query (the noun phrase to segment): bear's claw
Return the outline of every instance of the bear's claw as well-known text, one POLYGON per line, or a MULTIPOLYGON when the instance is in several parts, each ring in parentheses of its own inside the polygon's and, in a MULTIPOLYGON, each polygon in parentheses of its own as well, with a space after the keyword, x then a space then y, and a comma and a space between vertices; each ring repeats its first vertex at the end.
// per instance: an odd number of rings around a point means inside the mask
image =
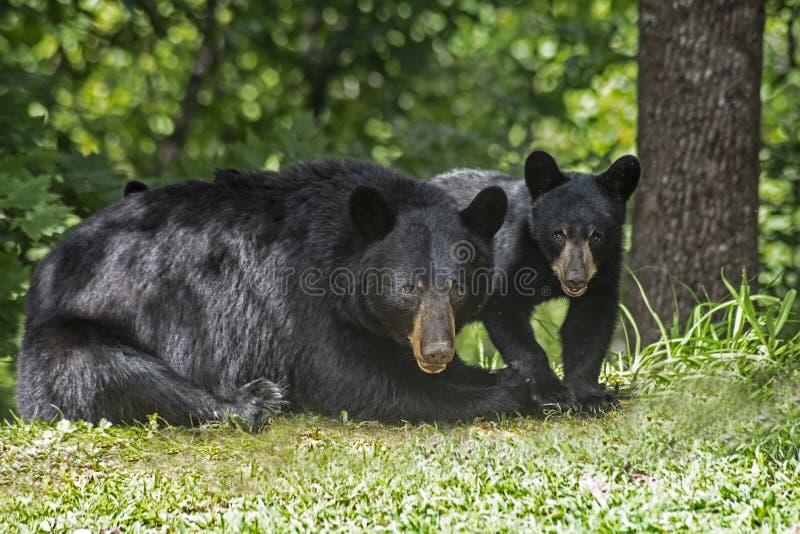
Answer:
POLYGON ((535 382, 532 389, 532 398, 542 409, 562 412, 571 411, 577 411, 579 407, 578 401, 574 394, 559 380, 556 378, 552 380, 542 381, 535 382))
POLYGON ((578 401, 581 411, 596 414, 604 413, 613 410, 619 405, 619 401, 615 394, 605 389, 604 385, 601 384, 597 385, 569 385, 578 401))
POLYGON ((240 387, 232 404, 230 414, 232 418, 238 420, 250 430, 257 430, 265 426, 273 414, 278 414, 282 406, 286 403, 284 390, 281 386, 265 378, 259 378, 240 387))

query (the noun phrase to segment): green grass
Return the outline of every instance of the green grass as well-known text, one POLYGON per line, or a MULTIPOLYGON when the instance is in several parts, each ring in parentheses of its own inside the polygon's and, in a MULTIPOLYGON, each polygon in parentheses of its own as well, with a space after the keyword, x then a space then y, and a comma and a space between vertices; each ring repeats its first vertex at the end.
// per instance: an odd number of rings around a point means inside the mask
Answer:
MULTIPOLYGON (((348 424, 308 415, 278 417, 268 431, 253 435, 225 426, 199 430, 111 427, 64 423, 56 426, 13 424, 1 427, 0 514, 9 525, 58 532, 87 526, 94 530, 121 526, 127 529, 306 530, 333 529, 492 530, 583 530, 617 532, 626 530, 727 529, 738 531, 785 529, 800 522, 800 467, 796 458, 779 460, 758 450, 771 430, 799 420, 798 405, 748 398, 747 392, 724 384, 625 403, 622 410, 601 418, 559 417, 542 420, 518 418, 445 427, 424 426, 394 427, 348 424)), ((780 456, 791 453, 788 438, 800 439, 796 427, 777 446, 780 456)), ((794 380, 786 388, 796 390, 800 383, 794 380)))
POLYGON ((800 525, 800 338, 784 336, 786 303, 732 288, 728 302, 700 305, 689 321, 649 347, 637 346, 635 330, 627 323, 629 346, 609 362, 605 379, 622 385, 628 396, 619 410, 601 417, 554 415, 544 419, 513 417, 496 422, 478 421, 448 426, 395 426, 337 421, 309 414, 279 416, 263 433, 249 434, 227 424, 198 429, 165 428, 155 423, 132 427, 63 422, 54 425, 13 421, 0 426, 0 529, 59 532, 79 529, 256 531, 563 531, 787 531, 800 525))

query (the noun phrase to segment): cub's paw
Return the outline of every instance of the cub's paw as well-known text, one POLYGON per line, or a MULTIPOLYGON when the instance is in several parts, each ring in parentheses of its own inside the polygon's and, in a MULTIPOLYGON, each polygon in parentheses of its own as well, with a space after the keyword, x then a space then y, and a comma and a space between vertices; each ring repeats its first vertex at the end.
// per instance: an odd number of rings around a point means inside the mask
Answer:
POLYGON ((248 429, 253 431, 261 429, 268 423, 271 416, 280 412, 281 406, 286 404, 283 387, 262 377, 239 387, 231 407, 230 415, 248 429))
POLYGON ((544 410, 549 410, 563 412, 570 411, 576 411, 579 406, 578 402, 574 394, 554 375, 544 380, 535 380, 532 384, 532 399, 544 410))
POLYGON ((605 389, 604 385, 600 384, 594 385, 570 384, 570 388, 577 399, 581 411, 593 414, 599 414, 608 412, 613 410, 619 405, 619 401, 615 394, 605 389))

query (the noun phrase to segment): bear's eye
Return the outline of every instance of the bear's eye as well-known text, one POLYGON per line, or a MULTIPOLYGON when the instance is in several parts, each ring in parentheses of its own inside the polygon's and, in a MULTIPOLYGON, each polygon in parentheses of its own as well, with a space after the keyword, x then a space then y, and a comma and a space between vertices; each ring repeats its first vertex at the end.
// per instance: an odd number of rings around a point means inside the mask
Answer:
POLYGON ((407 285, 402 286, 401 291, 404 295, 411 295, 415 293, 415 286, 414 286, 410 284, 405 284, 407 285))
POLYGON ((602 241, 603 237, 603 235, 602 234, 598 232, 594 232, 591 237, 591 240, 596 243, 602 241))
POLYGON ((558 242, 562 241, 563 237, 563 236, 562 232, 558 231, 556 232, 554 232, 552 236, 553 240, 558 242))
POLYGON ((459 284, 454 286, 452 291, 456 299, 461 300, 466 297, 466 289, 461 285, 459 284))

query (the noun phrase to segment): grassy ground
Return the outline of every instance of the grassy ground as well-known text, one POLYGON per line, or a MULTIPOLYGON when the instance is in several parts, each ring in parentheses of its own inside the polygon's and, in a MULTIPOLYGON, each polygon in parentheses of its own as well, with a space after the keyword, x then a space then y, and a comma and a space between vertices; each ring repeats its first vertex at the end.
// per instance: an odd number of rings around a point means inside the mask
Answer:
POLYGON ((800 532, 800 338, 780 338, 788 303, 734 292, 730 303, 700 306, 684 330, 667 333, 661 343, 643 348, 633 344, 609 366, 607 380, 635 384, 634 394, 617 411, 595 419, 572 415, 473 422, 450 426, 387 426, 337 421, 306 414, 280 416, 262 433, 250 434, 225 424, 200 429, 164 428, 156 424, 128 427, 66 422, 51 425, 13 421, 0 426, 0 529, 61 532, 78 529, 254 531, 382 530, 445 531, 590 531, 594 532, 708 530, 800 532))
POLYGON ((522 418, 448 426, 393 427, 346 423, 308 415, 278 417, 264 433, 252 434, 224 426, 195 430, 96 426, 64 422, 54 426, 15 423, 0 427, 0 515, 12 530, 53 531, 123 527, 127 531, 154 529, 273 530, 344 530, 495 531, 568 530, 607 532, 729 529, 733 531, 782 531, 800 527, 800 467, 796 455, 800 416, 797 393, 800 381, 792 379, 769 399, 752 400, 746 390, 722 380, 709 380, 685 390, 626 402, 622 410, 599 418, 560 416, 539 420, 522 418))

